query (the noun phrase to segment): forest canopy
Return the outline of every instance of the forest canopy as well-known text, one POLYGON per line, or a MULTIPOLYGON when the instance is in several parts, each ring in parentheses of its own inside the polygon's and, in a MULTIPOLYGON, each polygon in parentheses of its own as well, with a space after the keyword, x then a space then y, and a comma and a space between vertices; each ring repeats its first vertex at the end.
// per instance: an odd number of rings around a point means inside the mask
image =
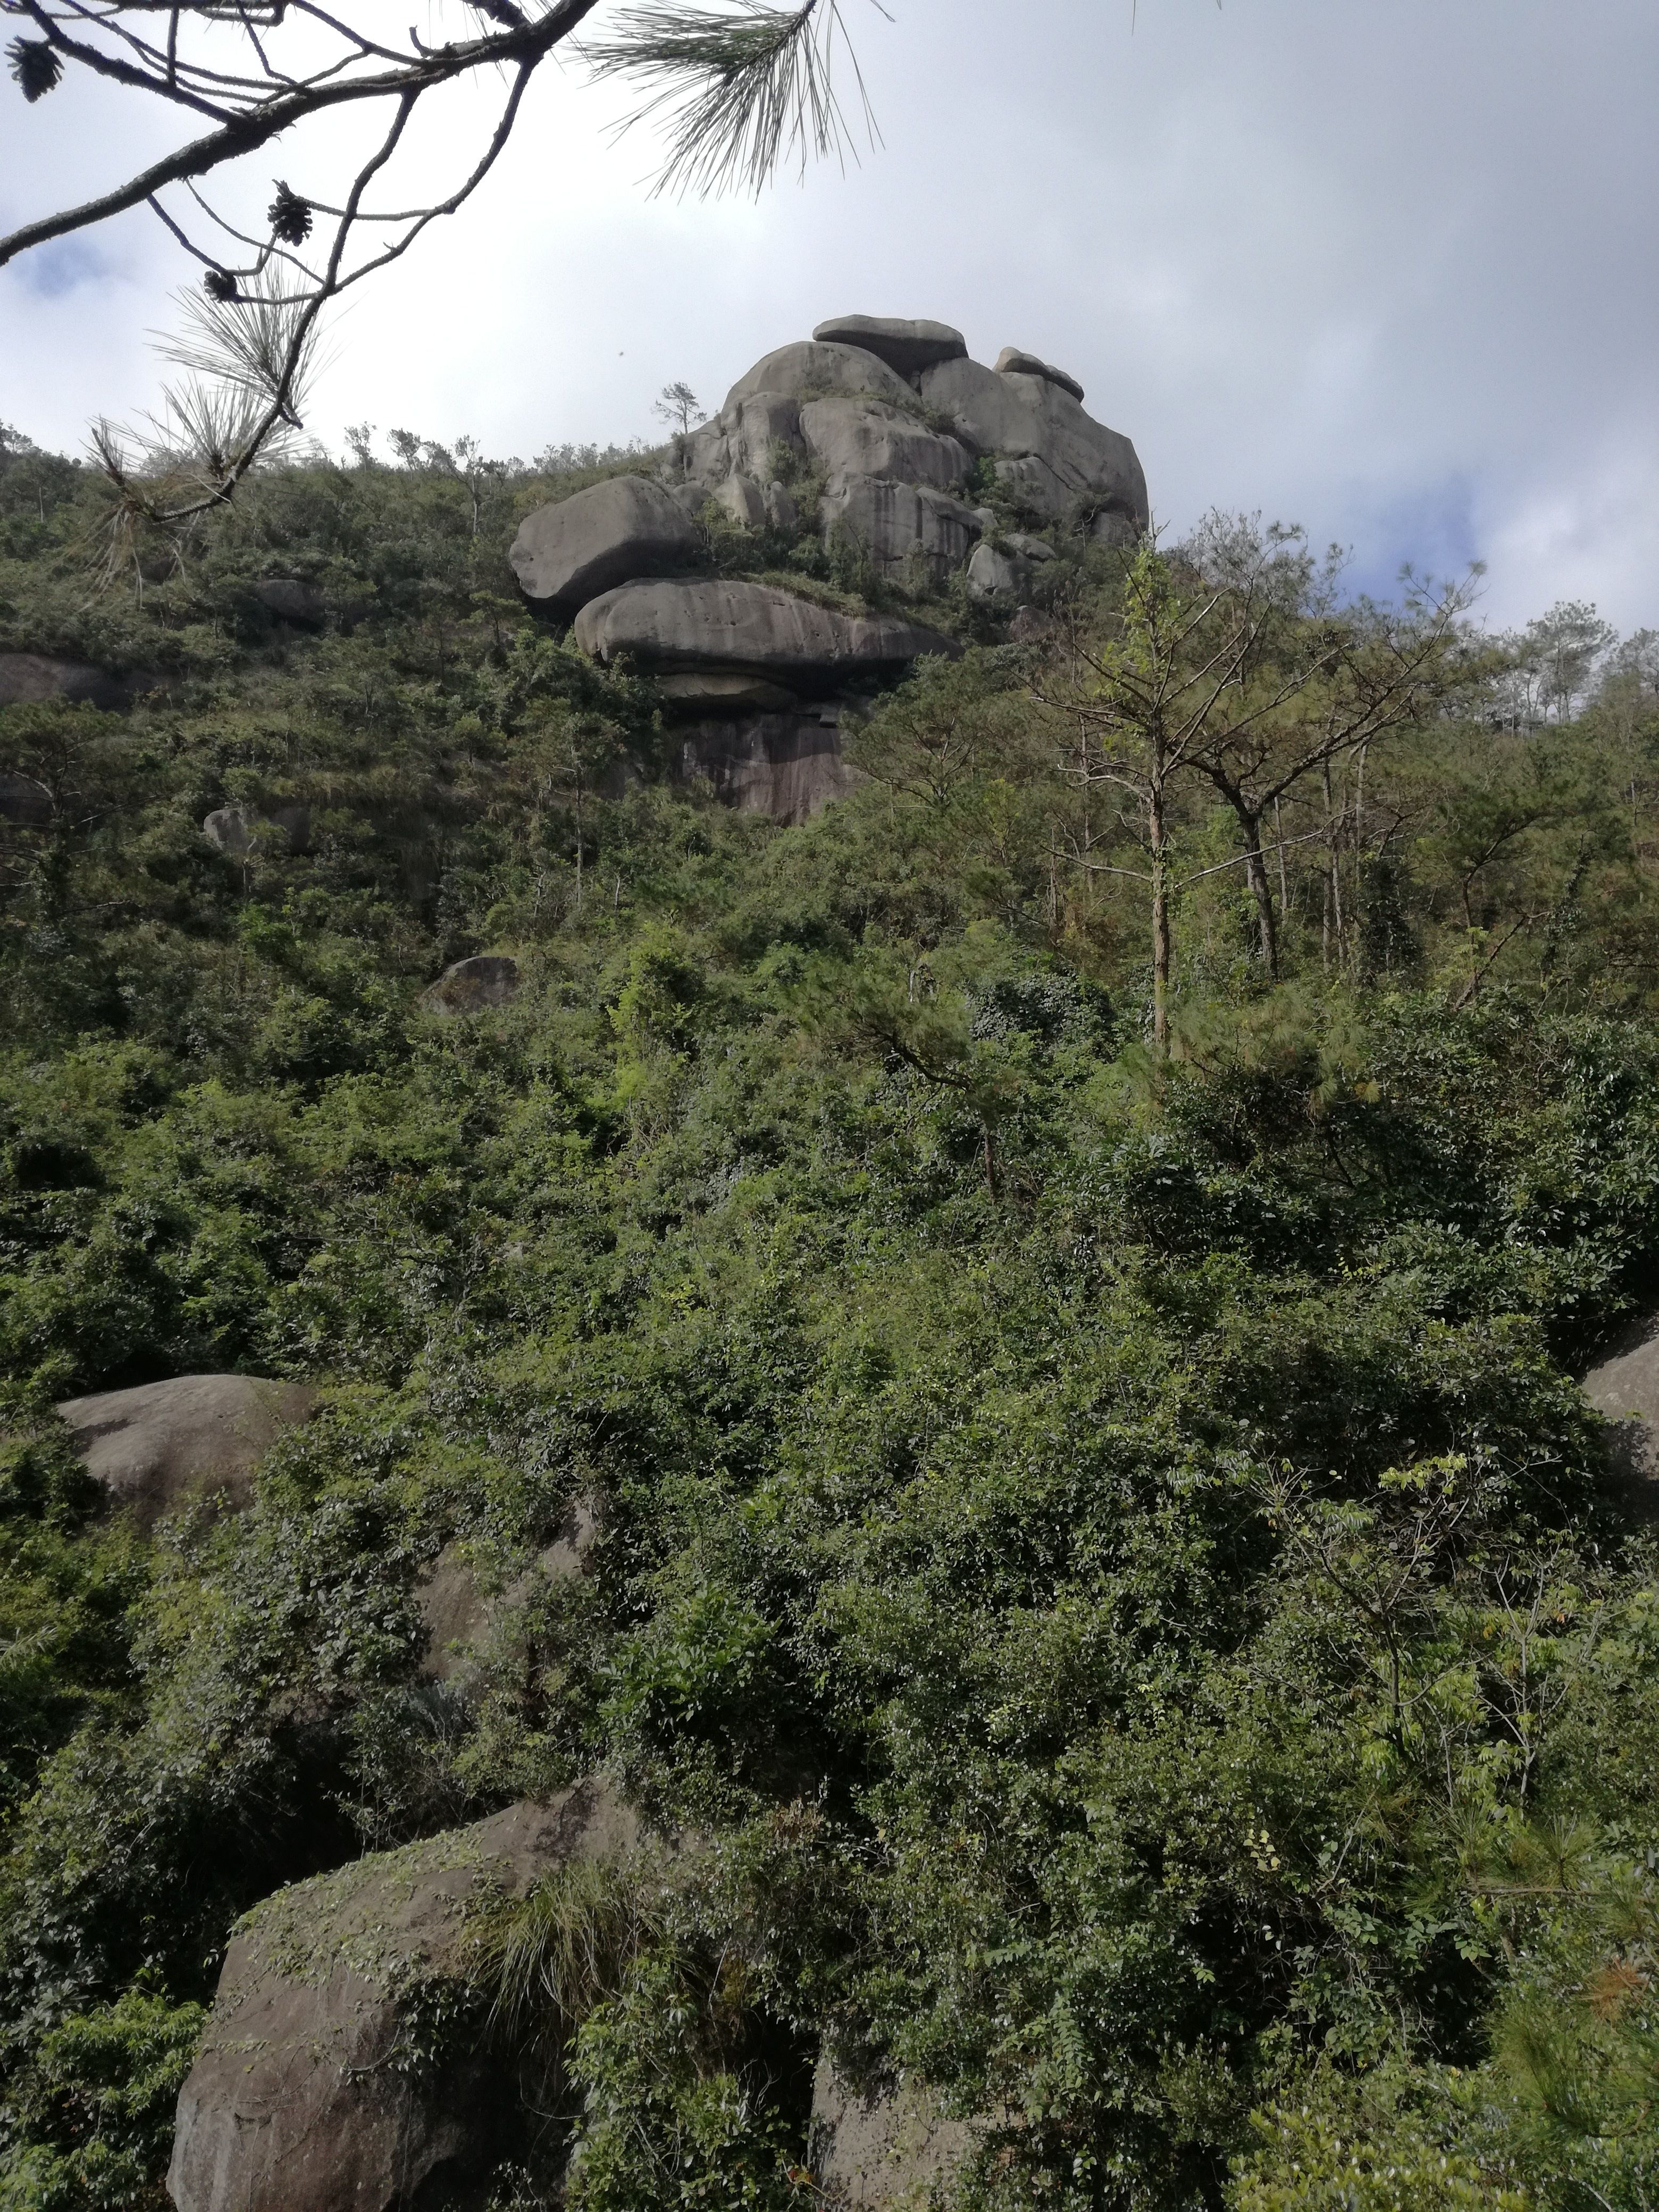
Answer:
POLYGON ((1295 532, 1215 517, 1183 545, 1056 549, 1021 637, 957 589, 876 576, 853 549, 710 526, 705 562, 848 605, 905 606, 961 640, 848 726, 860 787, 810 823, 780 828, 678 778, 672 714, 648 675, 598 668, 522 603, 504 556, 524 512, 650 457, 638 448, 489 464, 470 441, 361 431, 355 455, 253 469, 236 504, 172 534, 112 517, 96 473, 0 434, 0 647, 118 672, 122 711, 49 698, 0 708, 0 2207, 160 2206, 176 2100, 237 1917, 278 1887, 605 1772, 651 1820, 714 1849, 557 2031, 570 2094, 538 2156, 495 2183, 496 2206, 807 2205, 805 2117, 819 2048, 857 2080, 898 2069, 981 2124, 964 2206, 1644 2209, 1654 2203, 1659 1653, 1651 1499, 1573 1378, 1659 1295, 1659 641, 1567 605, 1497 636, 1462 584, 1367 603, 1295 532), (146 1529, 105 1508, 52 1409, 77 1395, 212 1370, 315 1384, 321 1409, 270 1455, 246 1513, 193 1504, 146 1529), (465 1682, 434 1680, 420 1596, 440 1557, 460 1557, 501 1604, 465 1682), (492 951, 518 962, 517 1000, 458 1018, 427 996, 448 964, 492 951), (602 1525, 588 1573, 556 1585, 537 1566, 577 1501, 602 1525), (227 806, 256 826, 241 851, 216 850, 201 825, 227 806))

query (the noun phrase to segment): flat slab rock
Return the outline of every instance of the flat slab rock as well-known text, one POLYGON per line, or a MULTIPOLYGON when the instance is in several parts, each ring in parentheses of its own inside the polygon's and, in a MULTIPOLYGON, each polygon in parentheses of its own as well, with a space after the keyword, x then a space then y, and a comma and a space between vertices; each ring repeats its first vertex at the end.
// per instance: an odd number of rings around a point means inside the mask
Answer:
POLYGON ((521 1803, 486 1820, 281 1891, 247 1915, 230 1943, 203 2043, 180 2095, 167 2188, 177 2212, 394 2212, 447 2203, 512 2151, 515 2085, 497 2056, 479 2049, 478 2023, 460 2002, 477 1936, 476 1910, 494 1899, 523 1896, 543 1875, 579 1858, 622 1861, 639 1843, 635 1816, 604 1784, 587 1781, 543 1804, 521 1803), (438 2027, 446 2014, 470 2023, 446 2039, 438 2027))
POLYGON ((994 373, 1035 374, 1054 384, 1081 403, 1085 396, 1084 388, 1075 378, 1036 356, 1019 349, 1005 348, 994 365, 994 373))
POLYGON ((872 353, 907 380, 942 362, 966 356, 967 346, 962 333, 944 324, 929 320, 850 315, 830 319, 815 327, 813 342, 847 344, 872 353))
POLYGON ((911 397, 909 385, 877 354, 860 346, 804 340, 781 348, 767 356, 732 386, 720 415, 723 421, 745 399, 765 393, 799 400, 827 396, 868 396, 902 403, 911 397))
POLYGON ((664 484, 631 474, 594 484, 567 499, 541 507, 524 519, 508 555, 520 586, 530 599, 572 611, 627 580, 682 564, 694 555, 701 540, 693 516, 664 484))
POLYGON ((118 1506, 127 1507, 146 1528, 195 1495, 221 1494, 236 1510, 250 1503, 255 1468, 283 1431, 310 1417, 319 1393, 305 1385, 237 1375, 208 1375, 176 1377, 146 1385, 75 1398, 57 1406, 89 1472, 118 1506))
POLYGON ((653 668, 673 670, 712 666, 744 669, 773 677, 789 690, 897 672, 923 655, 960 656, 961 646, 943 634, 889 617, 851 617, 770 586, 744 581, 698 580, 632 582, 590 603, 577 618, 574 635, 582 649, 605 663, 624 654, 653 668))

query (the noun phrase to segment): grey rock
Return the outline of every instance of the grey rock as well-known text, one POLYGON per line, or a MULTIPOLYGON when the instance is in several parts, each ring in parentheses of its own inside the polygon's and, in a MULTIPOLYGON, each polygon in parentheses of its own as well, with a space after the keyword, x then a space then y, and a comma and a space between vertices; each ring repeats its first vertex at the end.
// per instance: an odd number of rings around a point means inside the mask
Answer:
POLYGON ((977 453, 1017 462, 1027 458, 1042 465, 1017 480, 1039 512, 1057 520, 1079 495, 1096 495, 1144 523, 1148 513, 1144 475, 1130 441, 1094 421, 1071 394, 1044 377, 1019 374, 1000 374, 970 361, 954 361, 927 371, 919 380, 922 396, 952 417, 959 436, 977 453))
POLYGON ((254 597, 271 617, 296 627, 315 629, 325 626, 327 610, 324 592, 313 581, 292 578, 270 578, 258 580, 253 586, 254 597))
POLYGON ((520 980, 518 963, 510 956, 486 954, 471 957, 453 963, 422 994, 421 1004, 429 1012, 443 1017, 463 1016, 512 1004, 518 995, 520 980))
POLYGON ((1009 626, 1010 641, 1016 644, 1035 643, 1053 634, 1055 625, 1052 618, 1033 607, 1026 606, 1017 610, 1009 626))
POLYGON ((243 856, 259 844, 284 841, 291 853, 302 853, 308 848, 310 837, 310 809, 299 804, 274 809, 268 814, 256 814, 232 805, 214 811, 203 819, 203 834, 219 851, 233 857, 243 856))
POLYGON ((571 1504, 556 1538, 541 1552, 533 1567, 496 1592, 489 1590, 459 1544, 447 1545, 416 1595, 428 1638, 422 1672, 428 1680, 464 1680, 476 1665, 481 1649, 500 1621, 521 1607, 534 1595, 538 1582, 568 1581, 581 1575, 601 1528, 595 1501, 584 1496, 571 1504))
POLYGON ((994 373, 1032 374, 1044 379, 1068 392, 1081 404, 1085 396, 1084 388, 1073 376, 1034 356, 1019 349, 1006 348, 994 363, 994 373))
POLYGON ((661 678, 659 686, 665 697, 678 706, 706 714, 715 710, 788 709, 799 703, 795 694, 764 677, 745 671, 708 669, 678 672, 661 678))
POLYGON ((980 2128, 973 2122, 947 2118, 921 2087, 897 2081, 857 2091, 825 2055, 815 2075, 808 2143, 809 2170, 825 2203, 849 2212, 885 2212, 885 2208, 925 2208, 939 2194, 946 2198, 974 2151, 980 2128))
POLYGON ((210 1374, 182 1376, 131 1389, 95 1394, 63 1401, 57 1408, 89 1472, 117 1506, 128 1508, 144 1528, 194 1496, 222 1495, 234 1510, 251 1502, 254 1469, 282 1432, 310 1417, 319 1394, 307 1386, 238 1375, 210 1374))
POLYGON ((1074 494, 1044 459, 1035 454, 1014 458, 1000 457, 993 463, 998 480, 1017 503, 1050 520, 1066 517, 1074 502, 1074 494))
POLYGON ((726 429, 732 467, 764 483, 776 475, 780 452, 800 458, 805 450, 800 430, 800 401, 797 396, 765 390, 741 400, 732 412, 726 429))
POLYGON ((0 653, 0 707, 58 700, 72 704, 87 704, 107 712, 125 711, 132 702, 132 684, 90 664, 26 653, 0 653))
POLYGON ((1103 509, 1096 514, 1091 523, 1088 534, 1092 544, 1108 550, 1129 550, 1137 545, 1144 534, 1143 527, 1132 517, 1112 509, 1103 509))
POLYGON ((737 404, 759 394, 781 395, 799 401, 829 395, 865 395, 901 403, 909 396, 909 386, 877 355, 858 346, 799 341, 768 355, 733 386, 722 411, 724 417, 737 404))
POLYGON ((853 789, 862 777, 842 757, 838 727, 839 708, 830 703, 787 714, 767 714, 737 721, 712 721, 690 728, 682 739, 681 776, 687 783, 708 782, 721 802, 740 811, 760 814, 785 826, 805 822, 853 789))
POLYGON ((730 437, 720 418, 714 418, 683 439, 676 439, 674 457, 665 465, 664 473, 668 484, 690 483, 709 491, 730 474, 733 466, 730 437))
POLYGON ((1632 1325, 1583 1379, 1582 1387, 1591 1405, 1615 1425, 1614 1459, 1628 1482, 1632 1503, 1644 1518, 1659 1518, 1659 1316, 1647 1316, 1632 1325))
POLYGON ((748 476, 733 474, 717 488, 713 495, 714 503, 731 520, 744 529, 763 527, 767 519, 765 498, 759 486, 748 476))
POLYGON ((1041 563, 1051 561, 1056 557, 1055 550, 1047 539, 1028 533, 1010 532, 1003 540, 1008 549, 1028 560, 1041 563))
POLYGON ((713 486, 700 480, 689 479, 664 486, 676 504, 695 526, 701 525, 704 520, 705 511, 713 496, 713 486))
POLYGON ((969 463, 968 454, 958 440, 933 431, 908 414, 881 402, 834 398, 811 401, 800 409, 800 426, 806 445, 832 483, 842 478, 865 476, 951 490, 964 483, 969 463))
POLYGON ((1021 602, 1029 598, 1035 582, 1037 564, 1019 554, 982 543, 975 548, 967 568, 967 589, 971 598, 981 601, 1007 598, 1021 602))
POLYGON ((813 341, 859 347, 877 356, 902 377, 908 380, 943 362, 966 356, 967 346, 961 333, 939 322, 851 315, 826 321, 814 329, 813 341))
POLYGON ((767 516, 771 526, 781 534, 793 535, 799 529, 799 516, 796 502, 787 487, 781 482, 775 480, 768 487, 765 495, 767 516))
POLYGON ((542 507, 526 518, 515 537, 509 556, 522 590, 533 599, 572 611, 629 578, 681 564, 695 552, 698 542, 693 520, 665 486, 631 474, 595 484, 566 500, 542 507))
POLYGON ((52 794, 47 787, 26 775, 0 770, 0 819, 17 827, 40 829, 50 825, 55 811, 52 794))
POLYGON ((750 582, 696 580, 630 583, 588 604, 576 620, 575 636, 582 649, 605 663, 624 654, 656 669, 734 668, 769 676, 793 691, 896 673, 923 654, 959 655, 960 646, 939 633, 888 617, 849 617, 772 586, 750 582))
POLYGON ((167 2189, 178 2212, 406 2212, 463 2197, 515 2148, 514 2074, 489 2051, 466 1990, 477 1910, 496 1899, 523 1897, 541 1876, 580 1859, 622 1863, 639 1847, 635 1815, 605 1785, 590 1781, 541 1804, 520 1803, 489 1819, 278 1892, 242 1920, 230 1942, 203 2042, 179 2097, 167 2189), (431 2025, 447 2015, 465 2024, 447 2035, 431 2025))
POLYGON ((981 531, 974 512, 943 492, 863 476, 833 483, 820 504, 826 542, 841 532, 865 545, 875 564, 885 572, 901 568, 919 554, 939 580, 962 566, 981 531))

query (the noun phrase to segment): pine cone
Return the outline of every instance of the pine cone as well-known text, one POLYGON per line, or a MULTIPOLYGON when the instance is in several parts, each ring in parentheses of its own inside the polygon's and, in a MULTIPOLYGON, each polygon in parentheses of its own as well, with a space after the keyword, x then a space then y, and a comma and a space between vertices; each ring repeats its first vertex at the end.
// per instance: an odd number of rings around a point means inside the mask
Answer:
POLYGON ((309 237, 313 226, 313 212, 309 204, 292 191, 286 182, 279 179, 276 183, 276 194, 268 210, 268 219, 275 237, 285 244, 299 246, 309 237))
POLYGON ((213 299, 222 303, 234 302, 240 296, 235 276, 223 270, 214 268, 205 271, 204 278, 204 288, 213 299))
POLYGON ((61 78, 63 64, 60 56, 46 41, 18 38, 6 49, 11 74, 30 105, 55 88, 61 78))

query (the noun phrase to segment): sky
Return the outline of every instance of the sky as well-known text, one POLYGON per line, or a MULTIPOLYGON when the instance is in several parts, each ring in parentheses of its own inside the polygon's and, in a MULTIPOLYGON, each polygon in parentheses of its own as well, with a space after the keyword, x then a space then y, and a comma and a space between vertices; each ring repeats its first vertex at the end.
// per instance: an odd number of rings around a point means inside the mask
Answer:
MULTIPOLYGON (((1659 7, 1644 0, 841 0, 881 135, 851 164, 784 178, 758 200, 684 201, 652 195, 656 142, 611 131, 624 101, 572 64, 542 73, 505 156, 477 198, 339 316, 307 423, 336 451, 347 422, 479 438, 490 454, 529 456, 550 443, 653 436, 652 402, 665 383, 684 379, 712 409, 755 359, 836 313, 930 316, 960 328, 976 359, 1018 344, 1076 374, 1092 414, 1135 440, 1159 525, 1176 538, 1212 507, 1294 522, 1349 550, 1354 586, 1388 593, 1404 563, 1443 576, 1484 562, 1483 615, 1497 627, 1519 623, 1562 599, 1591 600, 1622 631, 1659 623, 1659 7)), ((150 333, 177 320, 169 297, 195 268, 142 211, 0 270, 0 416, 44 444, 78 451, 93 416, 130 416, 155 403, 164 374, 150 333)), ((165 111, 81 76, 31 107, 0 85, 0 229, 110 183, 169 143, 165 111)), ((464 172, 487 125, 482 95, 458 93, 410 147, 407 190, 464 172)), ((252 214, 282 173, 302 191, 336 174, 344 143, 334 131, 263 155, 225 203, 252 214)), ((461 11, 404 0, 428 38, 461 11)))

